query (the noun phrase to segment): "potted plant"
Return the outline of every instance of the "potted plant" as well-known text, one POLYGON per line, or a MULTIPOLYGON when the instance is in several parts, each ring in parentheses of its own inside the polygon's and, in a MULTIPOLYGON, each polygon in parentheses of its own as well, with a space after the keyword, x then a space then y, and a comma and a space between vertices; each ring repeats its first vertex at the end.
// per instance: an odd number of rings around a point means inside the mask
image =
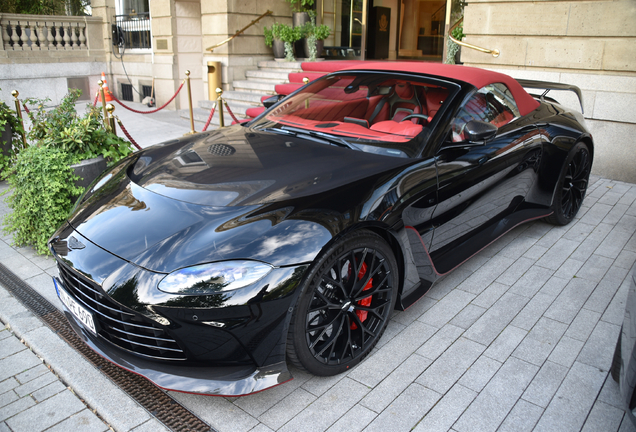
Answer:
POLYGON ((285 48, 284 43, 281 37, 282 33, 282 28, 285 24, 273 23, 271 30, 264 26, 264 31, 265 41, 266 45, 273 48, 274 58, 281 59, 285 57, 285 48))
MULTIPOLYGON (((316 16, 313 8, 315 0, 286 0, 290 5, 292 12, 292 24, 294 28, 302 28, 306 23, 310 22, 311 17, 316 16)), ((307 55, 302 53, 305 45, 305 40, 300 40, 294 44, 296 52, 299 57, 307 55)))
POLYGON ((315 25, 314 18, 312 20, 304 25, 302 29, 302 34, 305 39, 304 46, 305 56, 311 61, 315 61, 317 57, 321 56, 324 45, 324 41, 330 34, 330 28, 326 25, 323 24, 318 26, 315 25))
POLYGON ((294 27, 300 27, 309 21, 309 11, 313 11, 314 0, 284 0, 289 3, 293 13, 292 18, 294 27))
POLYGON ((84 117, 76 114, 75 103, 81 94, 80 90, 73 90, 64 97, 60 105, 48 111, 42 107, 44 101, 28 101, 40 105, 39 109, 31 111, 29 115, 32 125, 26 139, 30 145, 20 151, 15 157, 15 163, 5 172, 4 176, 9 184, 7 203, 12 210, 3 220, 4 232, 13 235, 14 245, 32 245, 37 253, 48 254, 47 240, 64 221, 70 212, 75 197, 83 193, 85 186, 79 181, 90 182, 90 179, 82 179, 76 174, 86 167, 80 162, 93 159, 102 164, 102 170, 132 152, 131 144, 104 129, 100 110, 90 105, 84 117), (79 171, 73 165, 82 164, 79 171))
POLYGON ((289 25, 278 23, 274 23, 271 29, 264 28, 265 41, 267 45, 273 47, 275 59, 285 57, 285 61, 295 61, 293 43, 297 41, 301 38, 301 28, 293 28, 289 25), (280 50, 280 45, 277 47, 277 43, 283 44, 284 55, 281 55, 280 50))
MULTIPOLYGON (((448 39, 447 57, 445 63, 450 64, 460 64, 461 47, 449 38, 448 39)), ((452 37, 460 41, 466 36, 463 32, 463 26, 459 26, 454 28, 451 32, 452 37)))

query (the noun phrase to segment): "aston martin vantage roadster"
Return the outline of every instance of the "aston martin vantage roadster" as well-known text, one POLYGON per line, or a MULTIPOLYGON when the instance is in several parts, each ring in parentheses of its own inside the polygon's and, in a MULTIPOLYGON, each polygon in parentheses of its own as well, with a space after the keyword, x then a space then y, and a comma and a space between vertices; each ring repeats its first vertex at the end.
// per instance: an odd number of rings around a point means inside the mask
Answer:
POLYGON ((516 80, 500 73, 466 67, 414 62, 364 62, 354 68, 331 73, 313 81, 284 98, 269 98, 265 112, 249 122, 158 144, 131 155, 98 178, 81 197, 67 222, 54 234, 49 243, 60 270, 53 282, 71 325, 92 349, 121 367, 144 376, 163 388, 196 393, 237 396, 260 391, 291 379, 288 363, 321 377, 342 373, 364 360, 381 338, 394 309, 403 310, 418 300, 441 277, 521 223, 540 219, 562 226, 572 221, 583 205, 595 148, 580 112, 564 107, 546 95, 551 89, 581 91, 566 84, 516 80), (534 96, 525 89, 542 89, 534 96))

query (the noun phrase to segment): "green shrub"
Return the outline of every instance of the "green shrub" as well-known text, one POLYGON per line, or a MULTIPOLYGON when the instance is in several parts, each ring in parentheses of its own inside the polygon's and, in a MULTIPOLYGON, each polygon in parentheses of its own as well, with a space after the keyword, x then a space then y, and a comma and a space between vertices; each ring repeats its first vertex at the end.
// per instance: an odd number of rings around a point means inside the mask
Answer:
POLYGON ((29 114, 33 125, 27 136, 29 141, 39 146, 54 147, 65 151, 71 156, 74 163, 102 155, 111 165, 132 152, 132 148, 129 142, 104 129, 102 111, 98 108, 88 103, 86 113, 80 118, 75 109, 75 103, 81 95, 81 91, 73 88, 63 99, 58 106, 48 111, 43 108, 44 100, 29 100, 29 104, 36 104, 40 107, 29 114))
POLYGON ((76 196, 83 192, 83 188, 75 187, 73 183, 76 179, 70 166, 72 158, 69 154, 58 148, 30 146, 20 152, 16 157, 14 168, 7 179, 10 186, 11 195, 7 196, 6 201, 13 211, 5 216, 3 221, 5 234, 13 233, 13 243, 19 246, 26 245, 32 245, 38 254, 48 254, 47 240, 66 219, 72 207, 71 197, 76 196))

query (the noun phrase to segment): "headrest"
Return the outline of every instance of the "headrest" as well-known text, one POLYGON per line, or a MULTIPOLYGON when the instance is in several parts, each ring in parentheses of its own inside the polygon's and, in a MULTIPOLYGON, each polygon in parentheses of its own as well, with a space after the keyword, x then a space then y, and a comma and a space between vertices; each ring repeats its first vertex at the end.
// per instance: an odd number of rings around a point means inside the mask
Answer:
POLYGON ((404 82, 398 82, 395 86, 395 90, 397 95, 402 99, 405 100, 409 100, 413 98, 414 96, 414 90, 412 86, 408 83, 404 82))

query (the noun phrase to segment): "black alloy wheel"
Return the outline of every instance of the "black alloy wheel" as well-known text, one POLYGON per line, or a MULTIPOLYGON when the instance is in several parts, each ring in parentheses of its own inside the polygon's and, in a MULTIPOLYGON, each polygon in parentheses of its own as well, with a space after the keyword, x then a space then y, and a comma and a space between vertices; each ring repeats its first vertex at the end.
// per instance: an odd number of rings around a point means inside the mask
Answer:
POLYGON ((365 230, 360 230, 349 235, 334 244, 317 260, 306 282, 291 320, 287 346, 288 357, 293 364, 315 375, 330 376, 343 372, 357 364, 369 354, 384 332, 395 304, 398 281, 397 265, 391 249, 380 236, 365 230))
POLYGON ((580 209, 582 205, 588 185, 592 162, 591 156, 587 146, 583 143, 579 141, 573 148, 568 156, 563 170, 559 178, 556 192, 554 197, 553 214, 545 219, 550 223, 557 225, 566 225, 572 221, 580 209))

